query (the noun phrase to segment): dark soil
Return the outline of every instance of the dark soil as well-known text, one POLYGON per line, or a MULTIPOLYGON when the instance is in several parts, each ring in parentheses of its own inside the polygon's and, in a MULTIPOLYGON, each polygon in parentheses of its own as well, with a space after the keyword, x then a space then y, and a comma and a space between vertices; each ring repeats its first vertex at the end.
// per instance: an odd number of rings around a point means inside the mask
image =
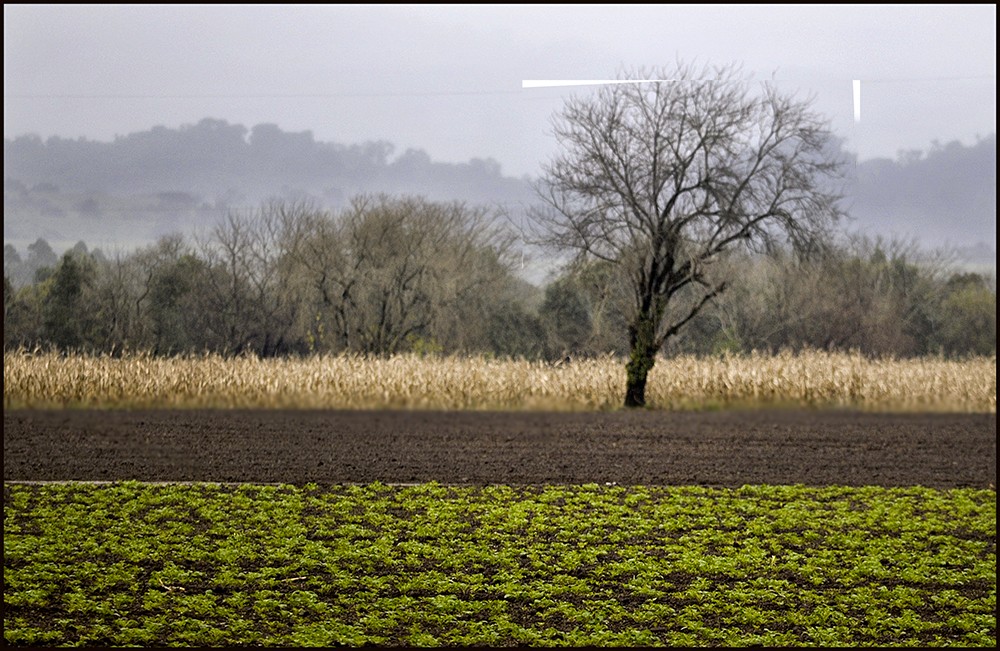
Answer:
POLYGON ((747 484, 863 485, 989 488, 996 483, 996 414, 874 414, 834 411, 661 412, 567 413, 388 411, 173 411, 14 410, 4 412, 4 481, 104 480, 251 482, 256 483, 403 483, 435 481, 450 484, 616 483, 626 485, 701 485, 735 487, 747 484))

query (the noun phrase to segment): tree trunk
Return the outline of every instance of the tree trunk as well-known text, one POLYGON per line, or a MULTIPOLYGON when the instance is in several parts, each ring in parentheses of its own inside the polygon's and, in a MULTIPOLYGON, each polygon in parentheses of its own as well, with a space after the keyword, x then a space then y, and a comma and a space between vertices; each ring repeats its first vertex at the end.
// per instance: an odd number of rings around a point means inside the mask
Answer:
POLYGON ((630 358, 626 367, 627 375, 625 407, 644 407, 646 403, 645 394, 648 373, 654 366, 657 349, 655 342, 655 320, 648 316, 639 316, 637 324, 630 327, 630 358))

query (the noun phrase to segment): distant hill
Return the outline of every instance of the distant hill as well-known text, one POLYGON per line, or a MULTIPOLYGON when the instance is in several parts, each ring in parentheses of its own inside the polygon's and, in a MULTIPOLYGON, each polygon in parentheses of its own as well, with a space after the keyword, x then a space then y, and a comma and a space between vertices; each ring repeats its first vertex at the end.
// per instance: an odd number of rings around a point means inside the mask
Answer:
POLYGON ((254 206, 266 198, 310 199, 325 207, 338 208, 359 193, 421 194, 432 200, 461 200, 477 204, 501 204, 514 210, 533 200, 532 192, 526 180, 502 176, 500 164, 492 159, 475 159, 459 164, 433 162, 425 151, 412 148, 395 157, 393 144, 382 141, 351 145, 317 142, 311 132, 288 133, 269 123, 248 128, 221 120, 205 119, 194 125, 171 129, 160 126, 105 142, 25 136, 4 140, 4 241, 32 241, 39 236, 67 246, 80 239, 132 244, 152 240, 162 234, 209 224, 228 209, 254 206))
POLYGON ((857 163, 855 180, 850 187, 850 209, 858 229, 867 233, 918 239, 927 248, 949 245, 962 250, 970 262, 996 265, 996 135, 992 134, 969 147, 955 141, 944 145, 935 142, 928 152, 912 151, 901 153, 897 160, 873 159, 857 163))
MULTIPOLYGON (((458 164, 434 162, 424 150, 412 149, 395 156, 393 144, 383 141, 349 145, 315 141, 312 132, 286 132, 271 123, 250 127, 206 118, 196 124, 173 129, 160 126, 105 142, 24 136, 4 140, 4 240, 20 248, 42 236, 59 251, 82 239, 92 246, 144 244, 174 230, 186 232, 210 224, 227 209, 254 206, 265 198, 308 199, 334 209, 358 193, 421 194, 433 200, 462 200, 477 204, 502 205, 515 217, 535 198, 527 179, 503 176, 500 164, 488 157, 458 164)), ((996 137, 994 133, 971 146, 934 143, 928 152, 904 152, 897 160, 877 159, 858 162, 849 189, 848 202, 853 218, 847 229, 885 237, 916 238, 927 248, 946 244, 963 249, 970 262, 996 265, 996 137)))

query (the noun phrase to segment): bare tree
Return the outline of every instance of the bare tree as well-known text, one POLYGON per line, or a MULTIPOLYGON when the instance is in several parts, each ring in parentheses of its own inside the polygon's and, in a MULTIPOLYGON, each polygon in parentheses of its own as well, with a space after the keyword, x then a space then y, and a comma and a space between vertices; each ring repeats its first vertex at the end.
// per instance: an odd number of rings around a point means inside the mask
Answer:
POLYGON ((604 85, 590 97, 571 98, 552 122, 562 153, 546 166, 536 189, 544 204, 535 213, 539 242, 622 266, 632 292, 625 406, 644 406, 647 377, 663 344, 727 287, 727 277, 713 264, 723 252, 737 247, 766 248, 785 240, 804 252, 820 242, 841 213, 833 183, 842 164, 831 152, 832 138, 824 120, 809 110, 811 102, 780 94, 771 84, 753 85, 735 65, 700 70, 679 62, 673 68, 622 74, 622 80, 658 79, 666 81, 604 85))
POLYGON ((133 258, 119 250, 114 252, 111 259, 99 263, 100 272, 97 278, 96 299, 99 319, 106 331, 106 346, 115 351, 121 351, 138 340, 142 332, 141 312, 137 299, 139 295, 137 265, 133 262, 133 258))
POLYGON ((366 354, 387 355, 402 351, 414 341, 444 333, 452 343, 469 327, 453 315, 468 317, 476 313, 469 305, 490 294, 508 273, 503 263, 509 243, 486 209, 457 202, 437 203, 418 197, 391 197, 387 195, 365 195, 353 198, 349 206, 335 216, 319 216, 309 225, 308 236, 303 238, 298 256, 313 302, 316 324, 308 336, 319 346, 333 346, 366 354), (328 333, 332 340, 322 341, 328 333))
POLYGON ((304 238, 320 210, 309 201, 268 200, 255 209, 228 212, 212 229, 209 237, 199 241, 200 251, 211 272, 205 275, 206 286, 201 290, 215 308, 213 318, 207 325, 223 344, 225 350, 234 352, 253 351, 263 356, 281 354, 289 345, 289 338, 299 318, 301 283, 296 277, 296 268, 304 238))

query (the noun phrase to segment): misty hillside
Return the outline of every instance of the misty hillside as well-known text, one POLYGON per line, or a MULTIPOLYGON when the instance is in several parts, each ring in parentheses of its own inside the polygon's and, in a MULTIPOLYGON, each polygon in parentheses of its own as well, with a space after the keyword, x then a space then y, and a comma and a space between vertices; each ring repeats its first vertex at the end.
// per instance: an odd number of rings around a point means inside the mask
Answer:
MULTIPOLYGON (((995 266, 996 218, 996 134, 991 135, 968 147, 956 142, 941 145, 935 142, 928 152, 915 151, 905 152, 895 161, 879 158, 858 163, 856 180, 850 187, 849 205, 857 227, 867 232, 904 237, 918 237, 924 246, 931 247, 948 244, 966 249, 970 258, 989 257, 995 266)), ((983 258, 971 261, 984 263, 983 258)))
POLYGON ((396 156, 392 144, 382 141, 351 145, 317 142, 311 132, 284 132, 271 123, 251 128, 206 118, 197 124, 171 129, 160 126, 105 142, 24 136, 4 141, 4 242, 24 242, 43 237, 66 248, 77 241, 141 243, 170 232, 211 224, 228 209, 252 207, 267 199, 310 200, 324 207, 337 208, 359 193, 421 194, 432 200, 461 200, 477 204, 518 206, 531 201, 532 193, 525 180, 502 176, 500 164, 491 159, 475 159, 459 164, 433 162, 424 150, 410 149, 396 156))
MULTIPOLYGON (((42 236, 59 250, 82 240, 97 246, 144 244, 164 234, 208 225, 228 209, 254 206, 265 198, 308 199, 332 208, 340 207, 353 195, 365 192, 423 195, 432 200, 462 200, 478 204, 503 205, 516 214, 534 199, 528 180, 503 176, 499 163, 489 157, 458 164, 434 162, 425 151, 412 149, 396 155, 392 144, 383 141, 349 145, 315 141, 312 132, 286 132, 271 123, 250 127, 207 118, 197 124, 171 129, 161 126, 106 142, 25 136, 4 140, 4 240, 20 248, 42 236)), ((917 238, 924 247, 947 245, 964 248, 968 262, 995 265, 996 217, 996 134, 967 147, 957 142, 932 146, 928 152, 906 152, 898 160, 878 159, 858 162, 848 201, 853 219, 848 230, 906 239, 917 238)))

